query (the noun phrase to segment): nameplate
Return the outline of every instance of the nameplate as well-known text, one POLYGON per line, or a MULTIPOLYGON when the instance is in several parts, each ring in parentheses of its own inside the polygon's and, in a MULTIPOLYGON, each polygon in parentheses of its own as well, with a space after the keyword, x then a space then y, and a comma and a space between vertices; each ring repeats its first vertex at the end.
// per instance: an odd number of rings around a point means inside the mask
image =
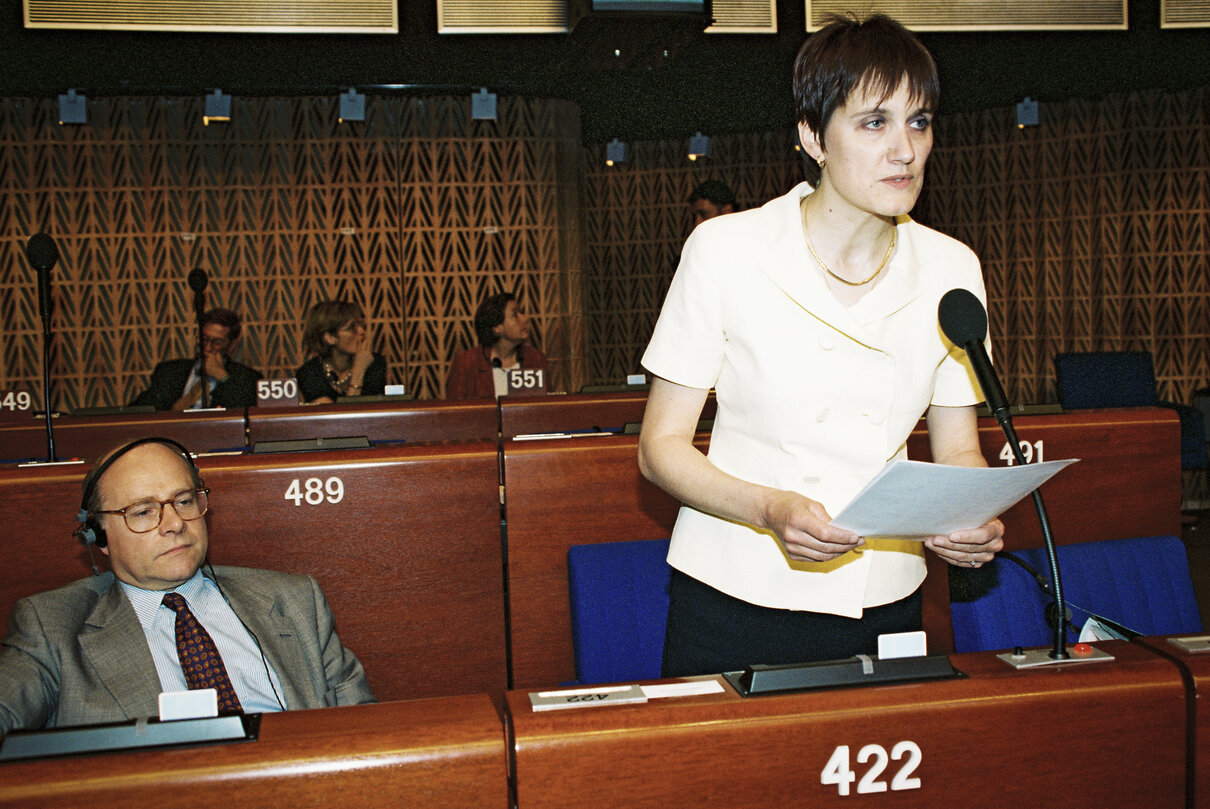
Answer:
POLYGON ((517 368, 506 371, 506 376, 508 388, 507 392, 508 396, 528 396, 545 395, 547 391, 546 371, 539 369, 529 369, 517 368))
POLYGON ((293 376, 288 378, 267 380, 259 380, 257 384, 257 406, 266 408, 281 407, 295 407, 299 405, 299 393, 297 381, 293 376))
POLYGON ((143 719, 122 723, 12 732, 0 740, 0 761, 7 761, 142 749, 257 740, 261 714, 244 715, 162 722, 152 719, 143 719))
POLYGON ((609 705, 646 703, 647 697, 638 685, 619 685, 615 686, 599 686, 553 691, 533 692, 529 694, 532 710, 537 711, 580 708, 609 705))
POLYGON ((33 414, 33 399, 28 391, 0 390, 0 420, 8 420, 29 419, 33 414))

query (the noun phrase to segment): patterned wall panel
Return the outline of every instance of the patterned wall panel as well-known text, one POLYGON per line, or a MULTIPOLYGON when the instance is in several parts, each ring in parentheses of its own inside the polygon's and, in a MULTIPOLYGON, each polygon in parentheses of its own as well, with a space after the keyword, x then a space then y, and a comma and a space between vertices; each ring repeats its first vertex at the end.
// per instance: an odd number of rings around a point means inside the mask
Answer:
MULTIPOLYGON (((480 298, 501 288, 516 289, 535 318, 535 338, 552 359, 556 387, 619 381, 635 371, 691 223, 684 199, 699 181, 719 177, 736 188, 741 206, 756 205, 790 188, 801 175, 789 132, 717 136, 711 160, 690 164, 682 142, 634 143, 629 163, 606 169, 600 147, 580 148, 577 110, 564 102, 500 98, 498 122, 469 120, 469 99, 370 97, 365 124, 337 124, 334 98, 237 99, 231 125, 201 127, 199 98, 117 98, 90 101, 88 126, 59 127, 51 101, 15 98, 0 100, 0 389, 24 388, 40 399, 41 333, 35 278, 22 255, 26 238, 40 229, 55 235, 64 258, 55 270, 54 367, 58 407, 121 403, 138 391, 156 359, 189 351, 190 296, 184 278, 195 267, 211 273, 210 302, 234 306, 250 321, 241 356, 274 376, 288 375, 302 359, 299 340, 303 310, 323 297, 348 296, 364 305, 393 379, 423 397, 440 396, 449 359, 472 342, 470 319, 480 298)), ((1138 349, 1154 352, 1162 397, 1185 401, 1210 381, 1210 280, 1210 140, 1206 90, 1144 93, 1043 105, 1041 126, 1020 130, 1008 109, 942 118, 917 218, 970 244, 984 261, 997 362, 1012 400, 1054 402, 1053 357, 1059 350, 1138 349)))
MULTIPOLYGON (((1205 89, 1176 93, 1155 92, 1043 105, 1041 126, 1018 130, 1011 108, 941 118, 923 195, 915 213, 918 219, 969 244, 983 259, 997 363, 1010 399, 1023 402, 1055 402, 1053 358, 1060 351, 1140 349, 1154 352, 1161 397, 1188 402, 1196 389, 1210 385, 1210 128, 1205 89)), ((684 200, 697 181, 715 177, 733 185, 743 205, 757 204, 785 191, 800 178, 799 157, 787 147, 792 133, 716 136, 709 165, 688 163, 681 143, 632 143, 630 162, 606 169, 600 149, 591 152, 585 220, 589 312, 589 375, 595 381, 616 381, 637 367, 690 223, 684 200)))
POLYGON ((587 193, 584 209, 584 235, 587 252, 585 276, 587 286, 587 377, 592 383, 623 383, 627 374, 641 373, 640 360, 693 221, 686 200, 697 184, 709 179, 720 179, 735 189, 739 207, 758 205, 790 188, 801 179, 800 159, 788 133, 758 133, 714 137, 712 158, 693 163, 687 159, 687 142, 643 142, 631 144, 629 162, 606 168, 602 149, 590 150, 587 193))
POLYGON ((56 238, 62 257, 54 272, 54 405, 60 409, 125 403, 140 390, 156 360, 191 352, 193 307, 185 276, 196 267, 209 273, 208 304, 234 307, 247 322, 238 357, 274 378, 289 376, 304 358, 300 338, 304 312, 316 301, 343 296, 363 305, 378 349, 389 359, 388 381, 404 384, 420 397, 441 396, 449 360, 471 342, 470 319, 479 300, 499 288, 516 289, 535 316, 535 332, 551 357, 554 385, 567 388, 580 368, 583 341, 567 325, 583 318, 578 296, 581 246, 560 199, 575 198, 581 188, 579 154, 578 113, 567 102, 501 98, 498 122, 471 122, 468 97, 402 98, 370 97, 365 123, 338 123, 335 98, 235 98, 231 123, 202 126, 199 98, 106 98, 89 101, 89 124, 59 127, 53 100, 0 99, 0 314, 6 323, 0 343, 0 390, 28 389, 41 404, 41 326, 34 275, 22 254, 28 235, 43 230, 56 238))

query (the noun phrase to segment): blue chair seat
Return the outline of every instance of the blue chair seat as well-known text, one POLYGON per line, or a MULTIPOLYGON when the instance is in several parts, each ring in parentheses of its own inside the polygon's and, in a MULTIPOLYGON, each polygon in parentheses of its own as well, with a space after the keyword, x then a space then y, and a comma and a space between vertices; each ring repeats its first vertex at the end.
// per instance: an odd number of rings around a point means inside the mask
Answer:
POLYGON ((669 539, 602 543, 572 546, 568 552, 569 596, 577 678, 583 685, 659 678, 668 610, 671 569, 666 561, 669 539))
MULTIPOLYGON (((1176 536, 1153 537, 1095 541, 1057 547, 1064 596, 1072 616, 1068 640, 1073 643, 1091 611, 1145 635, 1195 633, 1203 630, 1183 542, 1176 536)), ((1030 574, 1007 558, 1000 557, 977 571, 956 571, 955 592, 965 584, 968 591, 950 603, 957 652, 1048 646, 1053 643, 1053 630, 1045 619, 1045 605, 1051 601, 1030 574)), ((1013 552, 1049 581, 1049 568, 1043 547, 1013 552)))

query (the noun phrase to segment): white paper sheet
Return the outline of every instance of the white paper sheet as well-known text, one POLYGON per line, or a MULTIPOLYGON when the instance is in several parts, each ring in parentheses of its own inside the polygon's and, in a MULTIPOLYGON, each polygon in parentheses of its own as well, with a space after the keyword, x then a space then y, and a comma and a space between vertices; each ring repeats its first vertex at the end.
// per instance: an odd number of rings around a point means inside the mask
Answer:
POLYGON ((981 468, 951 466, 915 461, 896 460, 889 463, 833 520, 834 525, 867 537, 922 539, 978 526, 999 515, 1040 486, 1060 470, 1079 459, 1070 459, 1023 465, 981 468))

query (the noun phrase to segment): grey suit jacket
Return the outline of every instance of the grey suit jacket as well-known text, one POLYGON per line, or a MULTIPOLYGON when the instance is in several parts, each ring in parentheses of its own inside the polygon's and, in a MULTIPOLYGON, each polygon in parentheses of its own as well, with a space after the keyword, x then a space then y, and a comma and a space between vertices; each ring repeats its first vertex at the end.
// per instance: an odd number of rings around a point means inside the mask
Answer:
MULTIPOLYGON (((8 635, 0 643, 0 734, 16 729, 116 722, 158 715, 159 680, 146 638, 131 604, 109 572, 18 601, 12 610, 8 635)), ((236 614, 252 630, 281 682, 283 703, 290 710, 374 702, 362 665, 353 653, 343 647, 334 629, 332 613, 316 581, 310 577, 244 568, 215 567, 215 576, 236 614)))

